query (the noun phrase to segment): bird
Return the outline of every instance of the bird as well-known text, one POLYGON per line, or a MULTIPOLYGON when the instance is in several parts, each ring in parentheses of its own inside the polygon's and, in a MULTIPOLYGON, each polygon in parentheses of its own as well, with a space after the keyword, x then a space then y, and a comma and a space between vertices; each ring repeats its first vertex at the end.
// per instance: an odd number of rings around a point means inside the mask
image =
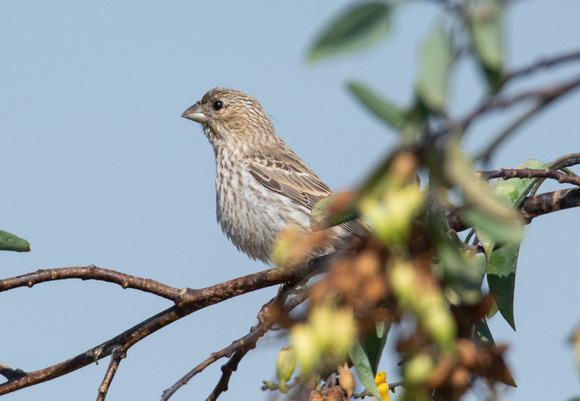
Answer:
MULTIPOLYGON (((313 207, 320 199, 332 195, 332 191, 310 168, 276 133, 271 119, 257 100, 244 92, 227 88, 215 88, 208 91, 203 97, 180 116, 201 124, 203 132, 213 147, 216 165, 216 208, 217 220, 225 234, 237 248, 253 259, 272 264, 270 259, 273 245, 281 231, 289 227, 304 231, 310 230, 310 214, 313 207)), ((330 228, 329 242, 319 253, 327 253, 338 248, 338 243, 344 244, 351 235, 364 236, 367 230, 359 223, 352 221, 330 228)))

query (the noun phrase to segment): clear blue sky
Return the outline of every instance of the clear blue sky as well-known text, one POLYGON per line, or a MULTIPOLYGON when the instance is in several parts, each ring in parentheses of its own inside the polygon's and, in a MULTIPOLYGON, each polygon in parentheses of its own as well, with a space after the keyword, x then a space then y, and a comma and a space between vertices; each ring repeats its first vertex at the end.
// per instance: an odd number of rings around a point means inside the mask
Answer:
MULTIPOLYGON (((355 103, 345 89, 346 78, 360 79, 401 102, 409 102, 416 73, 417 43, 433 26, 433 4, 408 6, 394 19, 391 39, 353 58, 344 57, 312 67, 305 62, 306 50, 317 32, 347 1, 250 2, 144 1, 55 2, 3 0, 0 4, 0 145, 1 228, 29 239, 33 252, 22 254, 0 252, 0 276, 7 277, 40 269, 91 264, 153 279, 177 287, 203 287, 265 268, 237 251, 222 234, 215 220, 214 163, 212 149, 196 123, 180 118, 181 113, 212 87, 225 86, 244 91, 258 98, 273 119, 277 131, 330 186, 338 190, 357 183, 395 142, 396 134, 385 129, 355 103)), ((562 399, 579 392, 572 350, 565 341, 579 320, 578 220, 579 209, 539 218, 527 229, 519 263, 515 306, 517 333, 498 317, 491 324, 496 340, 511 342, 508 360, 520 389, 507 391, 505 400, 562 399)), ((104 341, 170 305, 167 301, 110 284, 69 280, 1 293, 2 340, 0 344, 0 360, 14 368, 37 370, 69 358, 104 341)), ((155 334, 128 350, 106 400, 153 400, 200 361, 248 332, 261 305, 272 297, 276 289, 268 289, 203 310, 155 334)), ((508 13, 507 48, 508 66, 519 67, 547 55, 578 48, 580 4, 573 0, 553 2, 516 2, 508 13)), ((492 162, 490 168, 515 166, 530 158, 546 161, 579 150, 580 96, 576 94, 553 106, 512 138, 492 162)), ((93 400, 108 364, 107 359, 70 375, 5 396, 5 400, 93 400)), ((273 379, 275 358, 282 343, 271 335, 242 362, 222 400, 266 399, 259 389, 262 379, 273 379)), ((452 89, 454 114, 467 110, 478 87, 477 76, 469 66, 461 69, 452 89)), ((216 363, 174 396, 174 400, 205 399, 218 380, 220 363, 216 363)), ((482 127, 469 138, 468 149, 475 149, 489 139, 489 130, 482 127)), ((542 73, 534 83, 547 82, 542 73)))

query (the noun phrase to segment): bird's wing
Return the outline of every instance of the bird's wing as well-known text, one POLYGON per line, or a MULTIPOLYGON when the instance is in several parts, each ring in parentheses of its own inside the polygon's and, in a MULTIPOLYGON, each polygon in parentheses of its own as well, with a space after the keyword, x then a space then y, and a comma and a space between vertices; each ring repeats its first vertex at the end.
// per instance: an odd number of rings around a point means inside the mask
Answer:
POLYGON ((332 190, 307 167, 302 163, 292 163, 292 161, 285 161, 280 158, 258 154, 254 154, 246 157, 245 161, 248 167, 250 174, 261 184, 272 191, 277 192, 289 198, 298 204, 311 209, 317 201, 332 194, 332 190))
MULTIPOLYGON (((280 158, 255 154, 256 155, 247 156, 245 160, 251 175, 261 184, 273 191, 281 194, 289 198, 298 204, 310 209, 321 199, 333 194, 332 190, 318 177, 300 160, 292 160, 285 161, 280 158)), ((367 235, 369 231, 368 225, 360 219, 357 219, 341 224, 342 227, 356 235, 363 236, 367 235)))

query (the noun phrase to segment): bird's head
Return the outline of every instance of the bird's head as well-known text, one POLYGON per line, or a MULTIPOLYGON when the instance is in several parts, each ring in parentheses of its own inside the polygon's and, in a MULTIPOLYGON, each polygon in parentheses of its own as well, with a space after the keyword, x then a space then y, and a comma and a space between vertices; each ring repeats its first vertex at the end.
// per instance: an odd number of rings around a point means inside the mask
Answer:
POLYGON ((274 131, 272 122, 258 101, 245 93, 236 90, 225 88, 214 88, 206 93, 203 98, 185 111, 181 116, 202 124, 205 133, 214 146, 219 142, 233 143, 253 138, 259 141, 263 135, 271 135, 274 131))

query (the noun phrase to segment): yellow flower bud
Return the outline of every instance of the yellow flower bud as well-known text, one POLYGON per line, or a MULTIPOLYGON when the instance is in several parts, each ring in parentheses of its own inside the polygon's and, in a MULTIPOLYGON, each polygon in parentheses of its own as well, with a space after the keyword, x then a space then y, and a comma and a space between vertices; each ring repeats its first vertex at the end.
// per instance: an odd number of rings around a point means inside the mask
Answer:
POLYGON ((279 390, 284 393, 288 392, 286 385, 290 379, 295 369, 296 365, 296 354, 290 347, 286 347, 281 350, 278 356, 276 367, 277 371, 278 385, 279 390))
POLYGON ((382 401, 390 401, 389 386, 387 382, 386 381, 386 373, 383 371, 376 373, 375 380, 375 382, 380 393, 382 398, 382 401))

